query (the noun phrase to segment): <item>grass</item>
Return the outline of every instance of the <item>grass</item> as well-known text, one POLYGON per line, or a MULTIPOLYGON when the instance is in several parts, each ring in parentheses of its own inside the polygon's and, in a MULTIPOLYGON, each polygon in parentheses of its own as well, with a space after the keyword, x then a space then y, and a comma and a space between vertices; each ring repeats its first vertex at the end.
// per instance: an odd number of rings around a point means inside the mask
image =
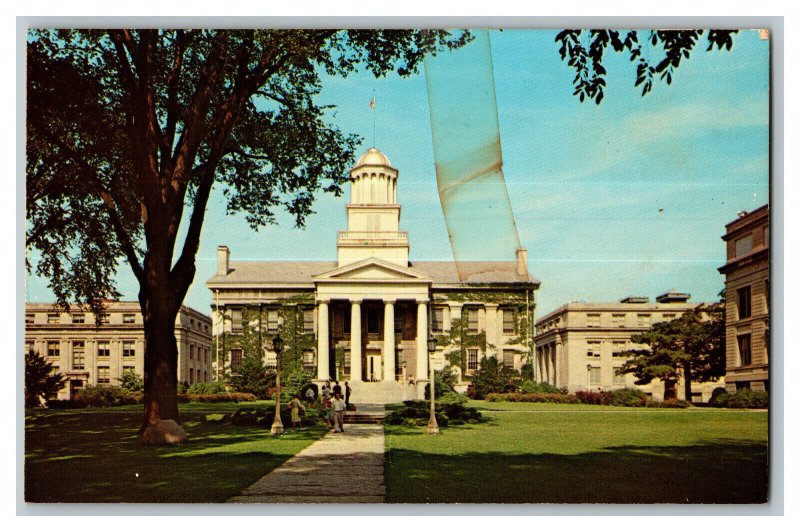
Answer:
POLYGON ((223 502, 273 469, 320 437, 324 430, 315 428, 274 438, 269 435, 269 427, 233 425, 222 420, 224 413, 234 411, 245 404, 181 404, 181 424, 190 436, 187 443, 175 446, 152 447, 139 444, 138 428, 141 421, 141 406, 26 413, 25 450, 25 500, 29 502, 114 503, 127 502, 136 503, 223 502))
POLYGON ((768 490, 768 413, 693 408, 676 410, 526 403, 494 403, 472 401, 483 413, 487 422, 443 429, 438 437, 427 436, 424 428, 386 426, 386 470, 387 502, 537 503, 766 503, 768 490))

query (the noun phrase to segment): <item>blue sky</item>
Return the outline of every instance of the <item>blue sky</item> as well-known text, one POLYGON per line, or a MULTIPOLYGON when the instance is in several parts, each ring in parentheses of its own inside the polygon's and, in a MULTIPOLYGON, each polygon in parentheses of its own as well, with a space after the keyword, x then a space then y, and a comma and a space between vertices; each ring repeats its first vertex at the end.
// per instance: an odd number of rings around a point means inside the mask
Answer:
MULTIPOLYGON (((633 85, 635 69, 625 56, 608 55, 605 62, 608 73, 606 95, 599 107, 572 97, 572 71, 560 59, 554 31, 511 30, 490 32, 505 177, 522 245, 529 249, 530 270, 542 283, 537 295, 539 316, 569 301, 616 301, 628 295, 654 296, 672 288, 691 293, 693 301, 714 301, 724 282, 716 268, 725 262, 724 227, 741 210, 751 210, 769 201, 769 45, 752 30, 736 35, 732 52, 706 52, 703 45, 679 68, 671 86, 659 82, 645 98, 633 85)), ((364 72, 343 79, 326 78, 318 102, 337 106, 332 118, 342 130, 363 136, 362 151, 373 145, 373 120, 368 101, 376 93, 376 144, 399 170, 398 200, 402 205, 401 227, 409 231, 412 260, 453 260, 437 192, 425 81, 422 74, 404 79, 394 75, 378 80, 364 72)), ((216 270, 216 246, 229 245, 233 260, 335 260, 336 229, 345 229, 345 197, 319 196, 305 230, 294 229, 289 215, 278 216, 279 224, 253 232, 240 216, 227 216, 221 190, 215 189, 207 215, 197 259, 197 275, 185 303, 208 313, 212 299, 204 283, 216 270)), ((53 299, 43 279, 27 278, 27 298, 33 302, 53 299)), ((119 288, 126 299, 136 299, 137 286, 126 264, 120 268, 119 288)))

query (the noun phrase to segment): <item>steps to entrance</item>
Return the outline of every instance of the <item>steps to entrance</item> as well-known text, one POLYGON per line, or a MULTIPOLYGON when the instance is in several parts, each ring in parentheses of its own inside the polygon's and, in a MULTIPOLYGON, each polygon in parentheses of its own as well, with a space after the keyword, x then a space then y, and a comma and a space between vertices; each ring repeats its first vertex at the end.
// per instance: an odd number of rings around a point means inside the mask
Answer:
POLYGON ((359 424, 363 425, 370 424, 382 424, 385 414, 384 406, 380 404, 367 404, 357 406, 357 411, 347 411, 344 418, 345 424, 359 424))
POLYGON ((355 405, 374 404, 382 405, 401 402, 405 400, 410 400, 415 398, 415 387, 401 382, 389 381, 382 381, 378 382, 350 382, 349 384, 352 390, 350 398, 350 403, 355 405))

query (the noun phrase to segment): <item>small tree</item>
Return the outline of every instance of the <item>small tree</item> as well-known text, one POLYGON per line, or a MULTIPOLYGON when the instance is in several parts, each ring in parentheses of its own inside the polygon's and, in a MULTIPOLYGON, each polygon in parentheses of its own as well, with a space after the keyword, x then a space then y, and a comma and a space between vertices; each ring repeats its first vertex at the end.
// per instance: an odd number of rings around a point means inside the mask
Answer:
POLYGON ((506 366, 500 365, 496 357, 484 357, 481 361, 480 367, 473 375, 472 379, 473 393, 473 397, 477 399, 481 399, 490 393, 505 393, 516 392, 521 384, 522 380, 521 376, 518 371, 506 366))
POLYGON ((246 393, 251 393, 259 397, 266 397, 268 388, 275 386, 276 377, 275 372, 267 369, 261 357, 252 353, 243 355, 242 363, 237 373, 230 377, 230 384, 232 389, 237 392, 246 393))
POLYGON ((664 382, 664 399, 675 398, 678 379, 683 375, 686 401, 691 401, 691 385, 693 381, 700 382, 715 381, 725 374, 725 327, 722 304, 700 306, 686 312, 680 317, 670 321, 655 323, 648 332, 635 335, 631 338, 633 342, 646 345, 647 348, 631 350, 626 353, 631 356, 620 371, 624 373, 632 373, 637 377, 636 384, 647 384, 656 378, 664 382))
MULTIPOLYGON (((447 365, 441 370, 435 370, 434 373, 435 391, 437 398, 447 393, 451 393, 455 392, 455 386, 458 381, 458 377, 451 366, 447 365)), ((427 384, 425 388, 425 399, 430 399, 430 384, 427 384)))
POLYGON ((125 369, 122 374, 121 378, 118 379, 120 383, 121 388, 128 392, 143 392, 144 388, 144 380, 132 369, 125 369))
POLYGON ((53 372, 53 365, 40 355, 32 350, 25 354, 25 407, 30 408, 35 407, 40 405, 42 400, 47 400, 56 396, 59 390, 63 388, 66 382, 66 378, 62 374, 53 372))

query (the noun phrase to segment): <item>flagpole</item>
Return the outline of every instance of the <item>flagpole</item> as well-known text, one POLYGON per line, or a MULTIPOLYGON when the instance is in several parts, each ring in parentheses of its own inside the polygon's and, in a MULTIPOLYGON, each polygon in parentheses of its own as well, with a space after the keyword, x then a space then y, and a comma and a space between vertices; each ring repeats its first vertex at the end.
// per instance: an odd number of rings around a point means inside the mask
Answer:
POLYGON ((370 105, 373 116, 373 147, 376 147, 376 128, 375 105, 375 90, 373 90, 373 93, 370 105))

